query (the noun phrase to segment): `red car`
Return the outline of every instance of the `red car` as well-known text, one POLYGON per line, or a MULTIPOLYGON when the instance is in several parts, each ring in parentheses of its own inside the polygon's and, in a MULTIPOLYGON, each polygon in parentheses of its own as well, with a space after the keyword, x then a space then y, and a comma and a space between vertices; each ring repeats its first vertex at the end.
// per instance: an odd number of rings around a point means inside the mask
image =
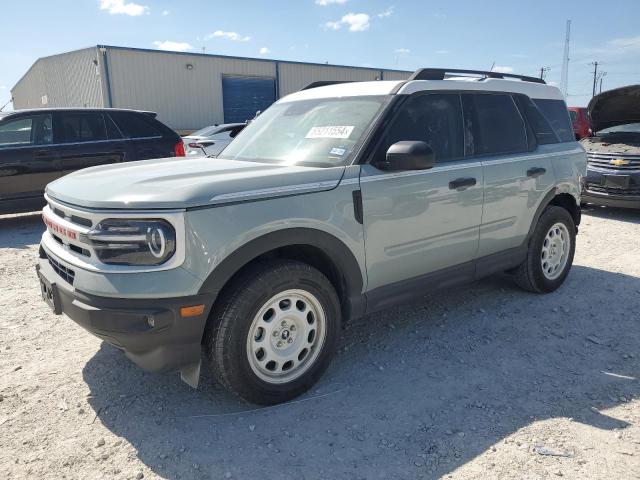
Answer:
POLYGON ((577 141, 578 140, 587 137, 591 134, 590 123, 588 112, 588 109, 584 107, 568 107, 569 112, 571 119, 574 132, 577 141))

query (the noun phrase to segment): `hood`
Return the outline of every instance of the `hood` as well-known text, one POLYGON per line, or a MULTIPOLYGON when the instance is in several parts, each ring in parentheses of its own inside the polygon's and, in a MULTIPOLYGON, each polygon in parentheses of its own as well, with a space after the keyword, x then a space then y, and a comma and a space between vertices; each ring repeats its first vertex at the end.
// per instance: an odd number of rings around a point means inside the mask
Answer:
POLYGON ((604 92, 594 97, 589 103, 588 107, 592 129, 595 132, 611 127, 632 123, 640 123, 640 85, 632 85, 604 92))
POLYGON ((172 158, 114 164, 85 169, 70 174, 49 184, 46 189, 47 195, 62 202, 86 208, 111 209, 180 209, 306 193, 333 189, 337 186, 344 172, 345 167, 322 168, 280 165, 200 157, 191 159, 180 159, 172 158))

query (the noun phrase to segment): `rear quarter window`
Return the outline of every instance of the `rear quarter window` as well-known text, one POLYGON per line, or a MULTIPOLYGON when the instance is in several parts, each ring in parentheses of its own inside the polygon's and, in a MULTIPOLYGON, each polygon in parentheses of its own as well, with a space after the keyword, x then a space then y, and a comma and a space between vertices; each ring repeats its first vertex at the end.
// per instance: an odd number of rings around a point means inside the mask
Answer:
POLYGON ((154 123, 153 119, 149 118, 145 118, 145 114, 139 114, 128 112, 110 112, 110 116, 116 123, 122 133, 128 138, 138 138, 159 137, 163 135, 163 132, 154 123))
POLYGON ((575 138, 569 112, 564 101, 563 100, 541 99, 534 99, 533 101, 543 114, 562 142, 566 142, 575 141, 575 138))

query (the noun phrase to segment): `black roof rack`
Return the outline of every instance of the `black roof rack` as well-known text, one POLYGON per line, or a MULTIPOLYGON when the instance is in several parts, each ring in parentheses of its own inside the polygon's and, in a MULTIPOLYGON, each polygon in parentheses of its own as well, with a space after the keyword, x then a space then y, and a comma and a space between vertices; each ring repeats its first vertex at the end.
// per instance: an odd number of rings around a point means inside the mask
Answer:
POLYGON ((425 68, 416 70, 408 80, 445 80, 446 75, 455 74, 476 75, 488 78, 498 78, 496 79, 512 78, 519 79, 523 81, 546 84, 544 80, 536 77, 526 76, 499 72, 475 70, 455 69, 425 68))
POLYGON ((351 81, 344 81, 336 80, 334 81, 319 81, 313 82, 302 88, 300 91, 305 90, 311 89, 319 87, 337 84, 350 83, 354 83, 351 81))

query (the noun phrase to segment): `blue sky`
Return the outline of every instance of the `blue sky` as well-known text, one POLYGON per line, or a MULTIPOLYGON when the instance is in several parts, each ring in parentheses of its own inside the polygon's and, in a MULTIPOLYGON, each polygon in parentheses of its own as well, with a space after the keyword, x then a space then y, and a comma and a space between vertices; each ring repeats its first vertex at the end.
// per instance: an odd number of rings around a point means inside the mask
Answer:
POLYGON ((640 82, 640 0, 634 0, 563 0, 510 1, 446 0, 403 1, 399 0, 241 0, 229 1, 181 0, 23 0, 19 2, 4 0, 1 8, 3 46, 0 50, 0 107, 10 98, 10 89, 38 57, 98 44, 151 48, 166 48, 210 53, 413 70, 425 66, 488 69, 495 63, 496 69, 530 75, 539 74, 540 67, 550 67, 546 81, 560 83, 566 19, 572 19, 568 104, 586 105, 591 95, 593 63, 596 59, 607 74, 603 81, 604 89, 640 82))

